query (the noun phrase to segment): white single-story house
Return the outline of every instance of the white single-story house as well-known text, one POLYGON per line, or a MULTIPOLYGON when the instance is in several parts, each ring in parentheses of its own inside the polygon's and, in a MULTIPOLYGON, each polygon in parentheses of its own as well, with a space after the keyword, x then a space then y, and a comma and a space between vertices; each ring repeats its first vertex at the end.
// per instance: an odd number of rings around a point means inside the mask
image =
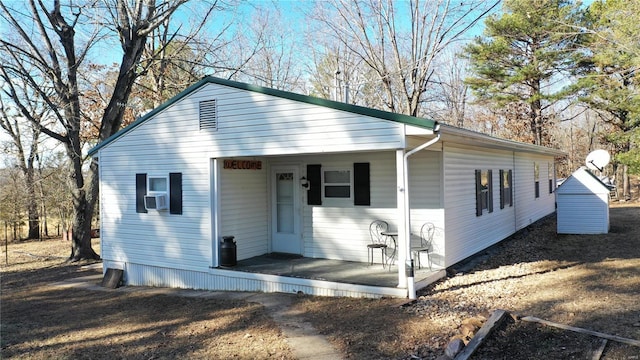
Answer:
POLYGON ((562 234, 603 234, 608 233, 610 225, 609 220, 609 213, 610 195, 611 187, 606 184, 586 167, 581 167, 572 173, 557 189, 557 233, 562 234))
POLYGON ((434 223, 436 230, 431 249, 432 270, 444 269, 502 240, 539 219, 556 211, 554 157, 565 154, 558 150, 501 139, 423 119, 211 77, 205 78, 90 150, 89 154, 99 160, 100 180, 101 253, 104 268, 123 269, 125 284, 240 291, 293 292, 332 296, 412 296, 416 284, 403 264, 410 264, 411 245, 423 222, 434 223), (369 224, 376 219, 386 220, 397 233, 397 257, 391 273, 396 286, 384 287, 241 271, 220 265, 221 238, 234 235, 238 262, 271 253, 295 254, 305 258, 326 259, 362 264, 377 272, 381 264, 368 265, 369 224))

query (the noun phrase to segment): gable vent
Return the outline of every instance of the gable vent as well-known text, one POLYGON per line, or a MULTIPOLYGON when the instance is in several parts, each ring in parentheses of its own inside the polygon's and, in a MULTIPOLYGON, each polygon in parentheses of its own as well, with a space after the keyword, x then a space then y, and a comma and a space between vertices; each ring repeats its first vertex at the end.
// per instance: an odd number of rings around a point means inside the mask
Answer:
POLYGON ((199 104, 199 124, 200 130, 205 129, 210 129, 217 130, 217 110, 216 101, 214 98, 213 100, 201 101, 199 104))

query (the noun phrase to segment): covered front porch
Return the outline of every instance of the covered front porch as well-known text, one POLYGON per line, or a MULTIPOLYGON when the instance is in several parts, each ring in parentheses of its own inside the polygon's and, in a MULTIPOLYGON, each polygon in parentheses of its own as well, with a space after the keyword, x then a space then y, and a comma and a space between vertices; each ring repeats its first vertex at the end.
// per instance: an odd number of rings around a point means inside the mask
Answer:
MULTIPOLYGON (((284 284, 293 284, 292 293, 297 283, 300 292, 316 295, 343 296, 352 296, 359 297, 366 293, 368 297, 407 297, 407 288, 398 286, 398 265, 394 264, 389 267, 384 267, 379 263, 371 264, 360 262, 313 258, 274 253, 270 253, 239 261, 236 266, 225 269, 236 272, 235 276, 242 277, 254 277, 273 281, 284 284)), ((426 267, 414 268, 415 287, 417 291, 445 276, 445 270, 426 267)))

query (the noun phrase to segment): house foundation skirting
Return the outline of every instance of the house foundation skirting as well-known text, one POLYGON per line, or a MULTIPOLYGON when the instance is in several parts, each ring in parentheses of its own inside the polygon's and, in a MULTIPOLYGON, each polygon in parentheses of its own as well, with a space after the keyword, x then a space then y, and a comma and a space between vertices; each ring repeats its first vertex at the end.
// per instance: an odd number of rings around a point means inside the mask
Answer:
POLYGON ((105 260, 104 268, 120 268, 124 270, 124 284, 132 286, 144 286, 177 288, 219 291, 229 291, 299 293, 317 296, 373 298, 390 297, 407 298, 407 290, 403 288, 395 288, 353 284, 321 280, 290 277, 258 273, 251 273, 224 269, 212 268, 205 272, 200 271, 176 269, 131 263, 111 263, 105 260))

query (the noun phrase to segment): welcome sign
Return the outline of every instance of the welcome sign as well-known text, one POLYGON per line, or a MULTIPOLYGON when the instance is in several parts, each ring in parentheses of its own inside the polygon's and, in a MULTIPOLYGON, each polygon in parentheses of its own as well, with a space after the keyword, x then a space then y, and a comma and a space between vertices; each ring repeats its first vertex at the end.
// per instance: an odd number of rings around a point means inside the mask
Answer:
POLYGON ((239 160, 227 159, 229 160, 224 160, 223 165, 224 169, 241 170, 262 170, 262 161, 254 160, 239 160))

